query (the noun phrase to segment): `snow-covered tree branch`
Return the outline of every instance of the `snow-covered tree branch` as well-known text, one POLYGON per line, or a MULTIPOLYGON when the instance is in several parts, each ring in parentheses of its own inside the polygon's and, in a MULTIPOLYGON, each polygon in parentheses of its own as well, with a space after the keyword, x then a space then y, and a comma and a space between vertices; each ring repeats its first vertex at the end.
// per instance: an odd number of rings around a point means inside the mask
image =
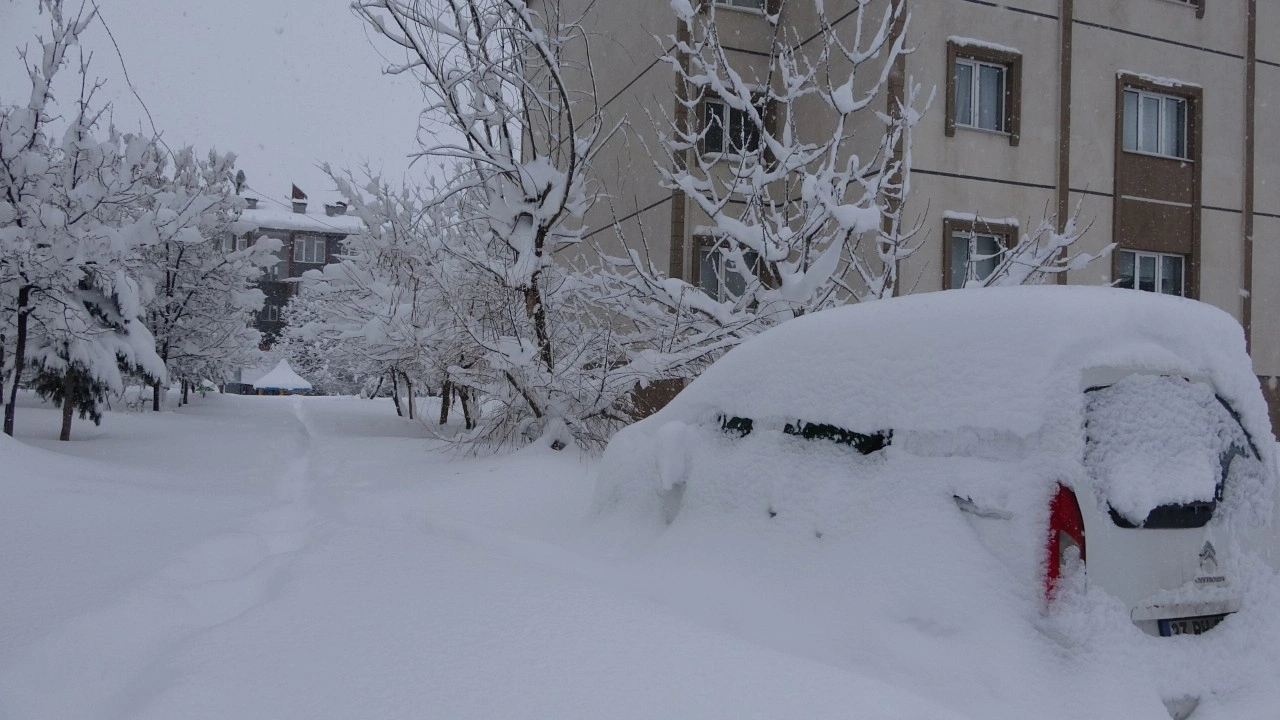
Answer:
POLYGON ((901 211, 910 189, 911 136, 922 102, 919 88, 906 82, 900 94, 890 93, 891 77, 905 53, 904 40, 910 20, 903 2, 890 2, 878 16, 865 1, 837 28, 819 1, 813 4, 820 34, 807 45, 797 30, 771 16, 773 37, 767 57, 740 60, 722 42, 714 3, 672 3, 686 32, 670 41, 673 50, 664 58, 678 75, 683 110, 659 132, 666 153, 655 162, 665 186, 683 193, 706 220, 694 233, 709 238, 718 281, 711 292, 723 307, 703 314, 715 320, 750 313, 766 324, 845 302, 882 298, 898 292, 898 265, 916 250, 915 227, 903 223, 901 211))
POLYGON ((123 369, 163 379, 166 371, 155 351, 154 339, 143 323, 142 293, 134 272, 135 249, 153 240, 153 228, 143 210, 153 189, 149 181, 156 173, 154 140, 101 128, 104 109, 93 105, 98 85, 90 79, 88 59, 83 53, 73 67, 80 91, 61 132, 55 130, 53 78, 72 61, 67 56, 95 15, 84 7, 69 15, 58 0, 45 0, 40 4, 49 17, 50 37, 41 42, 38 59, 24 52, 32 91, 25 105, 0 104, 0 295, 3 299, 5 334, 14 333, 12 360, 7 363, 9 402, 5 408, 4 432, 13 434, 16 395, 25 369, 32 366, 40 375, 61 377, 61 383, 42 381, 37 387, 63 388, 63 439, 68 439, 73 408, 95 407, 106 391, 123 389, 123 369))
MULTIPOLYGON (((244 202, 235 194, 234 155, 211 152, 201 160, 190 147, 175 152, 171 167, 164 166, 154 182, 155 193, 148 211, 156 235, 141 252, 141 274, 149 286, 151 299, 147 304, 147 321, 156 339, 156 349, 171 378, 195 385, 205 378, 223 377, 231 369, 253 365, 259 356, 260 333, 251 327, 253 315, 261 308, 265 297, 254 285, 263 268, 276 264, 281 241, 264 236, 244 250, 231 240, 251 229, 238 220, 244 202)), ((161 383, 153 383, 153 410, 160 410, 161 383)))
POLYGON ((1000 246, 985 255, 976 244, 976 235, 971 235, 965 279, 963 287, 972 288, 1032 284, 1041 284, 1070 270, 1082 269, 1096 259, 1108 256, 1116 246, 1114 242, 1095 254, 1079 251, 1072 253, 1071 248, 1088 229, 1079 227, 1081 208, 1078 204, 1071 217, 1067 218, 1059 232, 1057 217, 1046 215, 1031 232, 1021 233, 1008 247, 1000 246))

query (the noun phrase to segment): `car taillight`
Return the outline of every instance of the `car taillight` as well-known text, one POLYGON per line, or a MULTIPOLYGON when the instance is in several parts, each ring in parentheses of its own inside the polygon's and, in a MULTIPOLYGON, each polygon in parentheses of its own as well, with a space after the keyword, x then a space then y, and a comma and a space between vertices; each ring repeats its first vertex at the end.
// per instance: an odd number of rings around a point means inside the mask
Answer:
POLYGON ((1046 600, 1052 601, 1054 589, 1063 572, 1070 548, 1076 548, 1081 562, 1086 560, 1086 546, 1083 519, 1077 499, 1073 491, 1059 483, 1054 497, 1051 502, 1048 540, 1046 551, 1046 562, 1045 585, 1046 600))

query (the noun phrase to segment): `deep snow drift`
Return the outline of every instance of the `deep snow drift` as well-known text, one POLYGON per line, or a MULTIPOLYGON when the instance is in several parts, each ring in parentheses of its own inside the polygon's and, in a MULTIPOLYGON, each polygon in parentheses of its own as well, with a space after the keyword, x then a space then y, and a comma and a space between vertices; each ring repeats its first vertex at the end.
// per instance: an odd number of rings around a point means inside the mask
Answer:
POLYGON ((393 416, 388 403, 348 399, 211 396, 175 413, 108 416, 101 428, 77 426, 76 441, 62 444, 41 439, 56 435, 57 411, 22 408, 20 442, 0 437, 0 547, 0 718, 467 718, 838 717, 853 712, 892 719, 962 717, 847 669, 756 644, 651 598, 648 579, 597 558, 578 533, 592 494, 591 463, 574 454, 536 448, 502 459, 462 459, 429 451, 416 427, 393 416))
MULTIPOLYGON (((466 459, 431 450, 414 425, 396 418, 385 400, 209 396, 178 412, 109 415, 100 429, 78 424, 71 443, 56 443, 56 410, 22 407, 19 440, 0 438, 0 682, 0 718, 783 718, 1166 718, 1158 695, 1177 686, 1193 692, 1214 688, 1195 718, 1270 718, 1280 705, 1279 595, 1270 576, 1257 575, 1259 601, 1203 638, 1144 637, 1094 595, 1050 619, 1032 615, 996 560, 949 570, 962 551, 939 545, 967 532, 960 517, 942 526, 899 527, 858 507, 824 507, 819 495, 786 497, 767 486, 752 487, 735 512, 691 501, 668 532, 624 514, 592 514, 593 461, 536 447, 506 458, 466 459), (859 551, 862 544, 900 543, 905 558, 934 552, 937 560, 923 569, 859 551)), ((782 460, 753 454, 750 436, 724 456, 724 472, 782 460)), ((872 508, 888 489, 872 483, 857 500, 872 508)), ((942 511, 920 491, 909 497, 932 519, 942 511)), ((828 457, 806 465, 821 480, 828 457)))

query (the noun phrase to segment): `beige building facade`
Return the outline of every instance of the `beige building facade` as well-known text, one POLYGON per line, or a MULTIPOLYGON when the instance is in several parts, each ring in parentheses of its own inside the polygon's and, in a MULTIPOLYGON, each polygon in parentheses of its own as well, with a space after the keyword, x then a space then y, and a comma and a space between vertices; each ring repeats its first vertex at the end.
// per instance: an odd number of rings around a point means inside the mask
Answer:
MULTIPOLYGON (((1112 284, 1197 298, 1225 310, 1241 322, 1275 417, 1280 401, 1280 112, 1280 2, 1247 0, 878 0, 869 7, 876 14, 889 2, 904 2, 910 14, 905 43, 913 50, 900 65, 902 79, 936 93, 914 134, 911 192, 903 212, 908 222, 921 222, 923 245, 901 268, 903 292, 936 291, 955 286, 968 249, 1010 243, 1048 214, 1065 218, 1079 209, 1079 224, 1089 228, 1076 247, 1092 253, 1116 242, 1112 256, 1066 275, 1069 284, 1112 284)), ((626 131, 593 166, 607 199, 587 217, 594 240, 610 246, 616 217, 628 244, 644 243, 657 267, 697 284, 701 276, 696 227, 705 222, 680 193, 660 188, 654 163, 664 161, 658 133, 705 110, 681 107, 676 72, 658 57, 669 51, 682 26, 666 1, 640 8, 630 3, 594 3, 585 17, 592 44, 597 95, 611 120, 629 120, 626 131)), ((802 38, 816 30, 811 0, 704 0, 715 3, 716 26, 736 68, 763 77, 773 33, 767 11, 802 38)), ((853 0, 825 0, 827 16, 854 29, 853 0)))

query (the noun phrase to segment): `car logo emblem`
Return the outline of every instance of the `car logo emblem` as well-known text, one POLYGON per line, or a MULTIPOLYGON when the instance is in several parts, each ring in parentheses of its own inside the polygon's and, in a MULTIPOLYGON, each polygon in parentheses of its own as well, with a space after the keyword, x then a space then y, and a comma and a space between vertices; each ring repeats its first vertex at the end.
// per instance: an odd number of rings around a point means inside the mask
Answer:
POLYGON ((1199 556, 1201 572, 1205 575, 1213 575, 1217 573, 1218 565, 1216 558, 1216 551, 1212 543, 1206 541, 1199 556))

